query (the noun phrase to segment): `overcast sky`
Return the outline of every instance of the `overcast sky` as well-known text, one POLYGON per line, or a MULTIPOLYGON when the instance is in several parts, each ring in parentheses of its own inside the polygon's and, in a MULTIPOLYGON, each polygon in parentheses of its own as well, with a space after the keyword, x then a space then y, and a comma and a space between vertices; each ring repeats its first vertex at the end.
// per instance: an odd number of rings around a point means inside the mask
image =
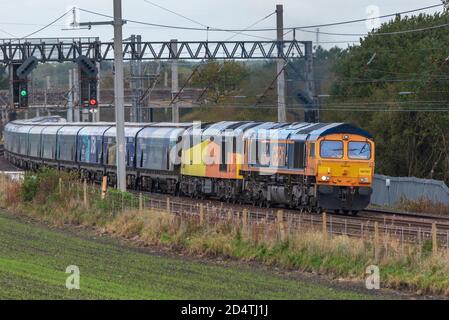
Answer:
MULTIPOLYGON (((277 4, 284 4, 284 27, 300 26, 364 18, 374 14, 372 10, 377 7, 381 15, 419 8, 440 3, 440 0, 308 0, 286 0, 282 1, 264 0, 150 0, 153 2, 212 28, 245 28, 273 12, 277 4)), ((0 23, 0 38, 9 38, 13 35, 19 37, 32 33, 61 15, 74 5, 89 10, 112 15, 112 0, 1 0, 0 5, 1 16, 0 23)), ((161 24, 195 27, 201 26, 147 3, 143 0, 123 0, 123 18, 161 24)), ((141 34, 144 40, 153 41, 164 41, 172 39, 187 40, 205 40, 207 36, 205 31, 187 31, 141 26, 130 23, 124 26, 124 39, 132 34, 141 34)), ((111 25, 95 27, 91 30, 62 31, 67 20, 63 19, 53 26, 38 33, 34 37, 99 37, 103 40, 112 40, 113 32, 111 25)), ((345 33, 367 33, 366 22, 354 23, 354 24, 321 28, 321 31, 345 33)), ((345 42, 334 44, 344 47, 349 43, 359 40, 356 36, 334 36, 320 34, 320 42, 345 42)), ((208 40, 224 40, 234 35, 224 32, 209 32, 208 40)), ((258 24, 253 28, 276 27, 275 14, 258 24)), ((85 13, 80 11, 80 21, 100 21, 109 19, 85 13)), ((309 33, 297 32, 297 39, 315 41, 315 34, 309 33)), ((275 39, 275 31, 251 33, 251 34, 275 39)), ((239 34, 232 40, 253 40, 254 38, 239 34)), ((427 12, 441 11, 442 7, 424 11, 427 12)), ((332 44, 325 44, 326 48, 332 44)))

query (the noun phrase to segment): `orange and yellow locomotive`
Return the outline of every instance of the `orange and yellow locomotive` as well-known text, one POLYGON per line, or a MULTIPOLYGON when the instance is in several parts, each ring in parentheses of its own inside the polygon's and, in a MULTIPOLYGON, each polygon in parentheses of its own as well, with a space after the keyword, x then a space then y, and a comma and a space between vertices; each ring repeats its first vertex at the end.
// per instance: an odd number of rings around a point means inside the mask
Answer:
POLYGON ((213 195, 227 201, 249 202, 255 205, 268 206, 275 204, 284 204, 290 207, 310 211, 331 210, 339 212, 356 212, 366 207, 370 200, 374 170, 374 142, 372 136, 365 131, 350 124, 338 123, 294 123, 220 122, 195 129, 191 128, 186 131, 183 137, 184 144, 181 162, 181 191, 191 196, 213 195))

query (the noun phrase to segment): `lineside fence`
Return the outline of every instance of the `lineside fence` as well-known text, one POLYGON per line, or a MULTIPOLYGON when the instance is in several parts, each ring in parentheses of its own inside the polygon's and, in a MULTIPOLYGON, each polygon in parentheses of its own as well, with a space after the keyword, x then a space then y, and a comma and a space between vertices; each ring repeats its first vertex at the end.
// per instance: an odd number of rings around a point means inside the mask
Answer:
POLYGON ((432 203, 449 205, 449 189, 443 181, 428 179, 421 179, 413 177, 395 177, 380 175, 375 175, 373 183, 373 193, 371 199, 371 204, 382 206, 391 206, 397 204, 403 200, 410 200, 417 201, 425 199, 431 201, 432 203))
POLYGON ((321 231, 331 237, 344 235, 353 238, 362 238, 373 243, 397 241, 400 246, 407 244, 417 244, 422 245, 426 243, 434 249, 438 248, 449 250, 449 224, 421 223, 419 227, 394 218, 382 218, 370 220, 360 217, 339 216, 326 214, 310 214, 297 211, 248 207, 244 209, 239 206, 224 203, 200 201, 192 199, 144 193, 116 193, 114 188, 107 192, 103 185, 103 190, 96 185, 83 182, 76 188, 84 187, 77 192, 79 199, 83 199, 86 205, 90 203, 89 198, 104 198, 111 209, 113 216, 131 210, 137 210, 146 214, 157 211, 163 211, 182 218, 196 219, 198 223, 216 224, 223 221, 229 223, 242 225, 246 230, 265 237, 274 232, 279 239, 287 239, 289 236, 304 232, 321 231))
MULTIPOLYGON (((243 230, 257 239, 273 239, 286 240, 290 237, 307 232, 321 232, 328 237, 343 236, 364 239, 378 248, 387 248, 391 242, 396 242, 399 248, 405 249, 409 244, 425 245, 432 248, 433 252, 439 250, 449 250, 449 223, 442 223, 420 222, 415 224, 394 218, 381 218, 373 217, 368 220, 362 217, 355 217, 324 214, 312 214, 280 209, 271 209, 239 206, 217 202, 199 201, 192 199, 144 193, 123 193, 111 188, 107 190, 106 181, 100 186, 82 181, 65 181, 59 179, 58 190, 59 194, 68 197, 67 201, 76 201, 87 208, 106 212, 112 216, 116 216, 129 211, 138 211, 146 215, 159 212, 168 213, 178 220, 184 219, 202 224, 212 225, 220 223, 227 223, 241 226, 243 230)), ((13 180, 11 176, 1 175, 0 180, 0 192, 5 193, 7 182, 13 180)))

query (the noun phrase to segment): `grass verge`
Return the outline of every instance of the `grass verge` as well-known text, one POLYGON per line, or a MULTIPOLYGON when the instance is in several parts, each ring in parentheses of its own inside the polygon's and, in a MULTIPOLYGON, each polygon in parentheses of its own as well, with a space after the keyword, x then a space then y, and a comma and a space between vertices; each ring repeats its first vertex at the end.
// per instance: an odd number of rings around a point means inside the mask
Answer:
POLYGON ((318 284, 310 284, 297 279, 278 276, 243 265, 235 266, 221 266, 209 263, 203 263, 190 259, 157 255, 125 247, 107 237, 94 240, 74 234, 53 230, 31 223, 26 224, 0 211, 0 299, 228 299, 367 299, 368 295, 333 288, 318 284), (68 265, 77 265, 80 270, 80 290, 67 290, 64 284, 68 275, 65 271, 68 265))
POLYGON ((99 232, 132 239, 135 243, 143 245, 161 245, 174 248, 188 254, 231 257, 246 261, 256 261, 266 264, 291 269, 324 273, 334 277, 361 280, 365 278, 366 267, 373 264, 379 266, 382 287, 408 290, 424 294, 449 294, 449 256, 444 250, 433 255, 427 243, 422 246, 400 244, 392 239, 381 239, 378 245, 374 247, 372 239, 352 239, 345 236, 330 237, 320 232, 291 232, 281 238, 275 225, 246 225, 240 220, 228 220, 200 222, 197 216, 175 215, 162 211, 116 210, 117 203, 131 202, 131 195, 112 192, 103 200, 98 196, 90 196, 87 204, 79 193, 80 187, 72 176, 62 173, 47 170, 35 175, 27 175, 23 184, 8 182, 2 199, 3 205, 11 211, 27 214, 55 225, 79 225, 94 226, 99 232), (61 189, 59 178, 67 185, 61 189))

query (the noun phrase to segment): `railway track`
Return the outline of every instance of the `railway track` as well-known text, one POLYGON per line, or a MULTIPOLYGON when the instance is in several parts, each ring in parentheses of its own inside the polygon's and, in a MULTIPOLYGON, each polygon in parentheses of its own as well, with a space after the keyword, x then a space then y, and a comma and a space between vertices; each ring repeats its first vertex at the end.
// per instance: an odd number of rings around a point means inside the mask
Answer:
POLYGON ((386 214, 391 216, 404 217, 412 218, 417 219, 429 219, 437 221, 448 221, 449 223, 449 215, 437 214, 422 213, 410 212, 399 211, 395 210, 390 210, 390 211, 383 209, 379 209, 370 208, 363 210, 364 213, 373 214, 386 214))
MULTIPOLYGON (((356 216, 332 213, 328 213, 327 215, 337 218, 341 218, 357 220, 369 220, 383 222, 394 221, 405 224, 414 223, 412 224, 420 223, 424 224, 429 223, 431 224, 435 222, 438 225, 445 226, 446 224, 449 228, 449 216, 422 213, 404 212, 392 210, 376 209, 369 208, 359 212, 356 216)), ((193 199, 186 197, 173 196, 164 194, 157 193, 143 192, 145 194, 158 199, 166 199, 168 198, 175 202, 202 203, 205 205, 209 205, 212 207, 223 207, 234 208, 241 211, 245 209, 249 212, 269 213, 269 214, 274 220, 277 211, 281 209, 284 213, 291 214, 296 214, 318 216, 320 215, 314 212, 309 213, 305 211, 302 212, 298 210, 286 208, 281 206, 268 208, 262 207, 257 207, 247 204, 234 204, 228 203, 215 199, 193 199)), ((134 195, 140 192, 133 191, 134 195)))

